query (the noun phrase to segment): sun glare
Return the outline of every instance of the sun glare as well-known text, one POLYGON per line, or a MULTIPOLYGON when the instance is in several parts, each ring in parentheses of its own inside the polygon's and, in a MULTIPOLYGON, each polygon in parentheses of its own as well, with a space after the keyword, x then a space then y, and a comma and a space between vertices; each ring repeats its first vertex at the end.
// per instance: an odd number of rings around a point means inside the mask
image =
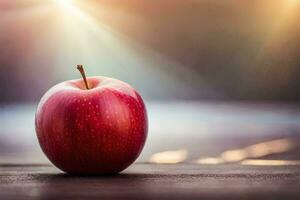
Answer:
POLYGON ((53 0, 54 3, 63 8, 67 9, 71 6, 73 5, 74 1, 75 0, 53 0))

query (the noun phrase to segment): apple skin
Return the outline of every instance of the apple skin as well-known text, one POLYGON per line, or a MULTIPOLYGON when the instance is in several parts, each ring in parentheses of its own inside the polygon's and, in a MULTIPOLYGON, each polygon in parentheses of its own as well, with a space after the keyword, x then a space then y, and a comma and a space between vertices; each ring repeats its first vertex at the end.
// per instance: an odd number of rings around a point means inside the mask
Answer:
POLYGON ((35 118, 35 124, 36 132, 41 148, 51 162, 57 167, 63 171, 72 174, 92 175, 97 174, 113 174, 122 171, 135 161, 141 152, 146 141, 148 129, 148 122, 146 108, 141 96, 137 93, 133 87, 121 81, 106 77, 99 76, 87 78, 90 89, 86 89, 82 79, 66 81, 58 84, 48 90, 41 100, 38 106, 35 118))

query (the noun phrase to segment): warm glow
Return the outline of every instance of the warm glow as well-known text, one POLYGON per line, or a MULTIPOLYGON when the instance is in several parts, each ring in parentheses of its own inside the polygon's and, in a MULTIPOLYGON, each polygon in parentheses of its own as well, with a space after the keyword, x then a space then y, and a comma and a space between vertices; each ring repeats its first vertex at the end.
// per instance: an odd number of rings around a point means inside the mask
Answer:
POLYGON ((259 59, 265 55, 265 54, 270 53, 279 47, 281 43, 284 43, 286 38, 288 38, 291 30, 291 26, 292 28, 294 27, 290 24, 295 21, 297 22, 298 21, 298 17, 297 13, 300 2, 299 0, 283 0, 278 2, 280 3, 280 8, 272 8, 277 10, 276 15, 272 19, 270 23, 272 25, 269 30, 269 33, 265 35, 265 40, 259 52, 258 58, 256 59, 259 59))
POLYGON ((222 153, 220 157, 226 162, 235 162, 243 160, 247 158, 255 158, 262 157, 267 155, 280 153, 289 151, 289 150, 293 148, 294 145, 292 141, 288 139, 277 139, 279 140, 274 140, 266 142, 256 144, 240 149, 226 151, 222 153))
POLYGON ((54 3, 62 7, 63 8, 67 9, 71 7, 74 2, 73 0, 53 0, 54 3))
POLYGON ((235 150, 231 150, 223 152, 220 157, 226 162, 235 162, 245 159, 247 156, 247 152, 243 149, 239 149, 235 150))
POLYGON ((292 149, 295 145, 293 141, 289 139, 277 139, 279 140, 274 140, 260 143, 248 146, 244 148, 225 151, 218 157, 201 158, 196 161, 196 163, 201 164, 215 164, 231 162, 237 162, 242 161, 248 158, 257 158, 273 154, 276 154, 286 152, 292 149))
POLYGON ((97 26, 97 22, 93 19, 87 14, 80 9, 80 8, 76 6, 74 1, 72 0, 53 0, 56 5, 60 8, 62 9, 63 14, 72 16, 73 18, 74 16, 73 21, 79 20, 83 22, 93 26, 97 26))
POLYGON ((300 161, 298 160, 268 160, 252 159, 248 159, 241 162, 242 165, 247 165, 264 166, 279 166, 296 165, 300 165, 300 161))
POLYGON ((196 163, 199 164, 219 164, 224 163, 223 159, 219 158, 212 157, 208 157, 206 158, 202 158, 197 160, 196 163))
POLYGON ((174 164, 182 162, 187 158, 187 155, 188 153, 186 149, 179 149, 181 150, 170 151, 166 151, 157 153, 152 155, 149 161, 149 162, 153 163, 162 164, 174 164))
POLYGON ((278 139, 280 140, 275 140, 261 143, 249 146, 246 148, 245 149, 249 157, 255 158, 278 153, 286 152, 293 148, 294 147, 294 143, 291 140, 287 139, 278 139))
POLYGON ((287 139, 280 139, 278 140, 274 140, 266 142, 259 143, 257 144, 251 145, 242 149, 239 149, 226 151, 221 154, 221 158, 226 162, 235 162, 243 160, 247 158, 257 158, 262 157, 268 155, 286 152, 293 148, 294 144, 291 140, 287 139))

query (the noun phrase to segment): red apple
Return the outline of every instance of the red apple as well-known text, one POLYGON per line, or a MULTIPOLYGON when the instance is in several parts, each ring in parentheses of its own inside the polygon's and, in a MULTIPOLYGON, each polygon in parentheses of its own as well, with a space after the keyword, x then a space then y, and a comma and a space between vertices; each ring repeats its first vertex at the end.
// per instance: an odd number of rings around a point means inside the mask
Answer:
POLYGON ((37 136, 42 150, 53 164, 60 169, 71 174, 110 174, 122 171, 135 161, 141 152, 147 137, 148 125, 146 108, 142 99, 135 89, 128 84, 116 79, 100 76, 85 78, 83 68, 79 64, 78 68, 81 72, 84 79, 71 80, 60 83, 48 90, 39 103, 36 114, 35 123, 37 136))

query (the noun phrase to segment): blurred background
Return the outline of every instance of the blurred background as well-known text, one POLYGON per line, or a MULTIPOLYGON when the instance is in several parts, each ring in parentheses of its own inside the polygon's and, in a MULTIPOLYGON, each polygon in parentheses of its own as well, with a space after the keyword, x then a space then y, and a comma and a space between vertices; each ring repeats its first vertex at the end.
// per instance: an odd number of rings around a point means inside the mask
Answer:
POLYGON ((40 98, 51 86, 62 81, 81 77, 74 65, 83 64, 88 75, 100 75, 113 77, 129 83, 137 89, 145 99, 149 114, 150 125, 148 141, 139 162, 167 163, 190 162, 201 164, 212 164, 229 162, 271 164, 299 164, 300 101, 300 25, 300 0, 242 0, 238 1, 222 0, 31 0, 0 0, 0 122, 0 163, 31 162, 44 163, 48 162, 40 151, 35 134, 33 121, 35 109, 40 98))

